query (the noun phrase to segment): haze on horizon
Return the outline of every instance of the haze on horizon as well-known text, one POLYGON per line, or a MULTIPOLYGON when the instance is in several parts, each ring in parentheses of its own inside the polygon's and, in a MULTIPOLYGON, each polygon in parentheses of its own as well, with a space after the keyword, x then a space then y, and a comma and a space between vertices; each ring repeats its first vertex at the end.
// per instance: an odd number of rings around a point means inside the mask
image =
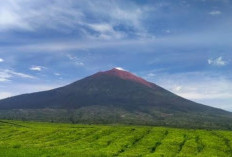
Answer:
POLYGON ((142 0, 109 0, 105 1, 91 0, 54 0, 50 1, 42 0, 8 0, 1 2, 0 9, 0 99, 19 94, 40 91, 55 88, 72 82, 97 72, 119 67, 161 86, 175 93, 188 99, 208 105, 232 111, 232 74, 231 70, 232 62, 232 0, 166 0, 162 1, 142 0))

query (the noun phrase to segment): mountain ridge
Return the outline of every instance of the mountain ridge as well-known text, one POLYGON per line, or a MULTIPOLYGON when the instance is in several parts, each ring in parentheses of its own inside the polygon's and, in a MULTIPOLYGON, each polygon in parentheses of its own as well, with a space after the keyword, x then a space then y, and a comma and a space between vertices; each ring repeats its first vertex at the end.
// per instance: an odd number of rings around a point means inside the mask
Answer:
POLYGON ((110 124, 117 123, 130 124, 153 125, 181 126, 186 127, 201 127, 230 128, 232 123, 232 114, 229 112, 197 103, 178 96, 153 83, 149 82, 126 71, 114 68, 114 69, 102 72, 99 72, 72 83, 63 87, 60 87, 52 90, 40 92, 21 95, 1 100, 0 101, 0 118, 33 120, 52 121, 63 122, 84 123, 90 124, 94 123, 105 123, 110 124))

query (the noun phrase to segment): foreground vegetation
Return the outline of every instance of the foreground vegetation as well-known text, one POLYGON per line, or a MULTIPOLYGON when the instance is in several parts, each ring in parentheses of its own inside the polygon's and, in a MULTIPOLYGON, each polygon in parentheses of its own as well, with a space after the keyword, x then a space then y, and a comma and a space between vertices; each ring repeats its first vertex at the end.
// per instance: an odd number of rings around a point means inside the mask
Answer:
POLYGON ((206 130, 181 129, 160 127, 138 126, 127 126, 87 125, 65 124, 50 123, 30 122, 12 121, 0 120, 0 157, 41 157, 39 156, 47 157, 61 157, 65 156, 70 157, 81 156, 85 157, 94 156, 120 156, 133 157, 137 156, 158 157, 170 157, 174 156, 185 157, 195 156, 202 157, 228 157, 232 156, 232 131, 206 130))

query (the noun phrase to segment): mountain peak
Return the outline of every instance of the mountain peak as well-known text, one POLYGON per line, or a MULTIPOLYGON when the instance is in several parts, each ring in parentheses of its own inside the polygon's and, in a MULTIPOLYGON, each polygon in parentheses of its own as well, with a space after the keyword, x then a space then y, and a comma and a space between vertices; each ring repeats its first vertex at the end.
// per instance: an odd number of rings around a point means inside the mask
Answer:
POLYGON ((139 77, 129 72, 113 68, 113 69, 95 74, 75 82, 63 87, 47 91, 21 95, 1 100, 0 101, 0 119, 16 119, 37 120, 46 121, 65 122, 95 124, 99 124, 104 123, 109 124, 113 124, 154 125, 160 125, 182 127, 200 128, 204 127, 208 129, 210 128, 231 129, 232 114, 228 112, 199 104, 193 102, 180 97, 152 83, 150 83, 139 77), (179 122, 184 119, 184 123, 179 122), (198 122, 200 118, 202 121, 198 122))
POLYGON ((135 75, 127 71, 122 68, 118 67, 114 68, 110 70, 102 72, 99 72, 94 75, 94 76, 105 75, 117 77, 122 79, 127 80, 133 81, 147 86, 152 88, 153 86, 153 84, 143 79, 142 78, 135 75))

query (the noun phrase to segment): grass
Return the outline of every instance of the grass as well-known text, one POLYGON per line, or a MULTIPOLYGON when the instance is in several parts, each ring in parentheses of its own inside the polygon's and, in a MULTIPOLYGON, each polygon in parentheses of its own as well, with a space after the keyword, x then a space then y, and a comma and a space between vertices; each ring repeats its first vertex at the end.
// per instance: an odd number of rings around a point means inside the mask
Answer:
POLYGON ((0 156, 3 157, 74 157, 104 157, 111 156, 140 157, 193 157, 232 157, 232 131, 210 130, 204 130, 184 129, 144 126, 133 126, 111 125, 87 125, 67 124, 32 122, 12 121, 0 120, 0 156))

